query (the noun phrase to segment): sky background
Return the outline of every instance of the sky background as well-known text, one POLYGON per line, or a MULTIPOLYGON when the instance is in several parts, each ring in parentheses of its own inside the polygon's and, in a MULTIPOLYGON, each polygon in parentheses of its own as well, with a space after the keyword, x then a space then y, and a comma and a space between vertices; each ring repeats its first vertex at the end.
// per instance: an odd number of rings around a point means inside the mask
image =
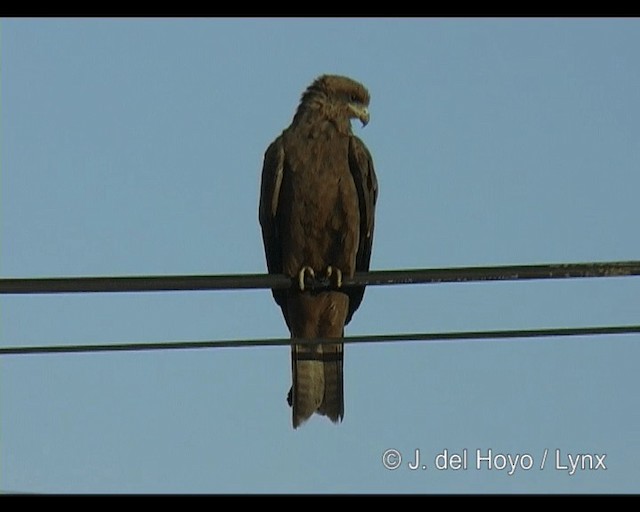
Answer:
MULTIPOLYGON (((640 260, 637 223, 640 213, 640 19, 2 19, 0 27, 0 277, 28 277, 262 273, 266 268, 257 216, 260 171, 265 148, 290 123, 302 91, 321 73, 345 74, 363 82, 371 92, 371 123, 353 130, 366 142, 375 160, 380 189, 371 269, 391 269, 640 260)), ((337 426, 317 415, 294 432, 285 398, 290 385, 290 356, 288 347, 242 348, 118 353, 0 356, 0 491, 58 493, 523 492, 639 492, 640 475, 639 335, 431 343, 415 342, 347 345, 345 352, 345 419, 337 426), (533 461, 531 469, 476 469, 476 450, 533 461), (568 454, 605 454, 606 469, 567 471, 568 454), (434 460, 445 448, 449 455, 467 450, 468 469, 436 470, 434 460), (381 459, 388 448, 403 456, 399 469, 386 470, 381 459), (427 469, 409 470, 417 448, 427 469)), ((235 291, 0 296, 0 346, 281 338, 289 334, 269 290, 235 291)), ((347 331, 347 335, 639 324, 640 279, 626 278, 371 287, 347 331)))

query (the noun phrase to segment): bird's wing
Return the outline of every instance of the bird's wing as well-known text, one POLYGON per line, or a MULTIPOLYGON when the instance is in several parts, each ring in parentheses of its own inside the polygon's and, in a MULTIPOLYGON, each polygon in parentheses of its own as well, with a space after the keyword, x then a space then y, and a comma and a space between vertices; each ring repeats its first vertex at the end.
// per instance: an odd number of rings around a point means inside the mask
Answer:
MULTIPOLYGON (((351 136, 349 147, 349 165, 357 191, 360 216, 360 235, 358 248, 356 256, 356 271, 368 271, 370 262, 372 248, 375 216, 375 209, 378 193, 378 184, 371 155, 366 146, 357 136, 351 136)), ((361 303, 364 295, 364 287, 351 287, 347 289, 350 298, 349 309, 346 321, 348 323, 361 303)))
MULTIPOLYGON (((282 245, 278 230, 277 215, 284 169, 284 149, 281 135, 268 147, 265 153, 262 172, 259 207, 259 221, 261 226, 268 271, 272 273, 282 273, 282 245)), ((286 290, 273 290, 274 298, 281 307, 286 316, 286 290)))

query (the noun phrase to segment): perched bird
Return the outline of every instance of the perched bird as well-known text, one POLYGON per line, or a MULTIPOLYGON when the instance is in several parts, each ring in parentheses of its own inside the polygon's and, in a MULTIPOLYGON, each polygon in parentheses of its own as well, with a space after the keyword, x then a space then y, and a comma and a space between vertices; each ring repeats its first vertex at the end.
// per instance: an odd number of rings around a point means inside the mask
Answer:
MULTIPOLYGON (((296 283, 289 289, 273 290, 274 299, 280 307, 292 338, 343 338, 344 329, 363 300, 364 287, 342 287, 343 276, 353 277, 355 272, 369 270, 378 186, 371 155, 363 142, 352 133, 351 119, 359 119, 364 127, 369 121, 369 93, 362 84, 345 76, 323 75, 316 79, 304 92, 291 124, 270 145, 264 154, 259 207, 259 217, 269 273, 289 275, 296 283), (324 288, 312 285, 320 282, 329 283, 324 288)), ((315 412, 337 422, 342 420, 344 413, 343 384, 343 344, 292 343, 292 385, 288 398, 292 411, 293 428, 297 427, 315 412)))

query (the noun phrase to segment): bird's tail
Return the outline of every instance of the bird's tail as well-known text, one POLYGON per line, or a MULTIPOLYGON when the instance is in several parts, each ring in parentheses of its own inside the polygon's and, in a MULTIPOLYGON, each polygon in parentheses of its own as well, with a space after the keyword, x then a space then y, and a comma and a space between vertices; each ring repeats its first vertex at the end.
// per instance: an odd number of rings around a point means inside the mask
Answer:
POLYGON ((316 294, 304 293, 291 293, 288 298, 288 310, 289 326, 292 337, 292 386, 288 400, 293 409, 293 425, 295 429, 315 412, 328 417, 334 422, 339 422, 344 416, 343 381, 343 345, 342 340, 349 299, 345 293, 329 291, 316 294), (311 342, 319 338, 327 338, 336 339, 336 343, 322 344, 311 342), (306 342, 295 343, 295 338, 303 338, 306 342))
POLYGON ((340 422, 344 415, 343 380, 343 344, 309 344, 292 344, 292 387, 289 393, 288 401, 293 409, 293 425, 295 429, 310 417, 314 412, 326 416, 334 422, 340 422))

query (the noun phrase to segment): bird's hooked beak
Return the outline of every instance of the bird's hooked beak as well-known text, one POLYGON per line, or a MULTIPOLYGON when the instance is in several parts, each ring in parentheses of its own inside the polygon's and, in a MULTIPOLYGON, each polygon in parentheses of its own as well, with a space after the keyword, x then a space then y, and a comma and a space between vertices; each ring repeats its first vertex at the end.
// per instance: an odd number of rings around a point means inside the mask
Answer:
POLYGON ((359 118, 362 123, 363 128, 364 127, 369 123, 370 117, 368 108, 364 107, 361 111, 361 116, 360 114, 359 118))
POLYGON ((367 107, 363 105, 351 103, 350 106, 355 118, 356 117, 361 121, 363 128, 369 123, 370 117, 369 111, 367 107))

